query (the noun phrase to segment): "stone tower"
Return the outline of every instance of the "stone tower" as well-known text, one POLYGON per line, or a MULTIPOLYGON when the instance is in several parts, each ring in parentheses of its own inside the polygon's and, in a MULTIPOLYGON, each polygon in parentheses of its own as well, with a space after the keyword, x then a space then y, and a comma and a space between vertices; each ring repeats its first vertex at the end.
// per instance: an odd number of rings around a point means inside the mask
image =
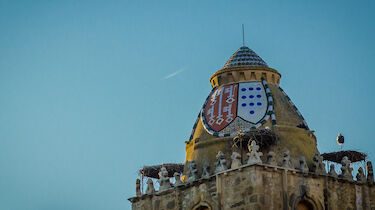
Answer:
POLYGON ((371 162, 368 161, 367 176, 361 167, 354 182, 352 174, 351 161, 358 161, 352 153, 337 153, 332 161, 341 163, 341 173, 337 174, 333 163, 328 173, 322 157, 317 148, 317 142, 314 131, 310 130, 301 113, 279 85, 281 74, 276 70, 268 66, 264 60, 248 47, 243 46, 230 57, 223 67, 210 78, 212 89, 200 111, 189 139, 186 143, 186 161, 182 168, 164 165, 157 167, 157 175, 148 177, 157 178, 161 188, 156 192, 153 180, 149 178, 146 193, 142 192, 139 179, 137 180, 136 197, 130 198, 133 209, 186 209, 190 210, 215 209, 375 209, 375 188, 373 184, 373 174, 371 162), (175 183, 170 183, 171 176, 175 176, 175 183))
POLYGON ((213 162, 218 151, 223 151, 227 158, 230 157, 233 143, 232 139, 240 132, 245 132, 255 129, 268 128, 278 134, 278 144, 273 146, 272 150, 278 155, 282 153, 285 148, 289 149, 292 160, 296 160, 301 155, 305 156, 308 164, 311 165, 313 157, 317 151, 316 142, 316 138, 313 131, 309 130, 308 126, 300 112, 283 90, 279 86, 281 75, 277 70, 271 68, 252 50, 244 46, 234 53, 225 64, 222 69, 218 71, 211 77, 210 81, 213 88, 206 101, 199 115, 186 148, 187 153, 186 157, 186 161, 194 160, 200 168, 204 161, 213 162))

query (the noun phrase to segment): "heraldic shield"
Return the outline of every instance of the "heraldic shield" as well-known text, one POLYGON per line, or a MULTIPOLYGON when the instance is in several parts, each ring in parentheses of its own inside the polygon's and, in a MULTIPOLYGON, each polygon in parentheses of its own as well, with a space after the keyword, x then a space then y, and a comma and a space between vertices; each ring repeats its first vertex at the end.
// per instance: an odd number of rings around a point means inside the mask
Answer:
POLYGON ((232 132, 233 130, 226 127, 231 127, 231 124, 236 124, 236 127, 257 127, 254 125, 259 125, 259 122, 263 121, 269 109, 269 100, 273 100, 268 98, 267 91, 264 85, 266 81, 262 82, 247 82, 237 83, 221 86, 213 90, 207 99, 202 109, 201 118, 206 129, 211 133, 232 132))

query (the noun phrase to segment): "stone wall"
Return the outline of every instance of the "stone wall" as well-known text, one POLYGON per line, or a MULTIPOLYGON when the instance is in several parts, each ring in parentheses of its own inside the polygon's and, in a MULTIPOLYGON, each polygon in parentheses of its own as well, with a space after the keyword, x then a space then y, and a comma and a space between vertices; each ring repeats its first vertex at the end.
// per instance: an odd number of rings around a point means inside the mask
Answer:
POLYGON ((346 180, 328 175, 318 175, 314 173, 307 173, 303 174, 300 170, 290 169, 282 167, 260 164, 247 165, 234 169, 230 169, 213 175, 206 179, 199 179, 190 183, 184 183, 161 192, 157 192, 150 194, 141 195, 129 199, 132 203, 132 209, 158 210, 179 209, 236 209, 240 210, 251 209, 294 209, 300 200, 304 200, 315 209, 330 209, 335 210, 364 209, 375 210, 375 186, 371 183, 346 180))

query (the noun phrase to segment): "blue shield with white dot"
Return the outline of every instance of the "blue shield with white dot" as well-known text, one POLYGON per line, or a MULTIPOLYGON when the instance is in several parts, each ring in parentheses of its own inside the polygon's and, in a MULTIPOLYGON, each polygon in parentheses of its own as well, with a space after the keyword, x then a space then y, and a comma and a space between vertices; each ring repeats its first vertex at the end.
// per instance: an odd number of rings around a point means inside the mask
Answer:
POLYGON ((268 104, 266 93, 265 89, 261 82, 249 82, 247 83, 239 83, 238 96, 238 103, 237 116, 241 117, 244 120, 255 124, 262 120, 266 113, 267 112, 268 104))

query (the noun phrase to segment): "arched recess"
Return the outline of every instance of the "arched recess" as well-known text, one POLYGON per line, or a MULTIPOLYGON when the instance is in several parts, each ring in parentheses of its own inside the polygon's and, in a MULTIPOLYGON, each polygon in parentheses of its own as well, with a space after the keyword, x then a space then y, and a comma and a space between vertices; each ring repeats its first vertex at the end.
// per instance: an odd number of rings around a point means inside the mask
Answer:
POLYGON ((314 199, 307 196, 302 196, 304 197, 299 197, 294 201, 293 208, 295 210, 321 210, 323 209, 322 205, 318 202, 317 203, 314 199))
POLYGON ((314 210, 314 209, 313 205, 309 202, 305 200, 302 200, 298 202, 296 206, 296 210, 314 210))
POLYGON ((204 202, 201 202, 199 203, 195 206, 191 209, 193 210, 212 210, 212 209, 209 204, 208 204, 204 202))

